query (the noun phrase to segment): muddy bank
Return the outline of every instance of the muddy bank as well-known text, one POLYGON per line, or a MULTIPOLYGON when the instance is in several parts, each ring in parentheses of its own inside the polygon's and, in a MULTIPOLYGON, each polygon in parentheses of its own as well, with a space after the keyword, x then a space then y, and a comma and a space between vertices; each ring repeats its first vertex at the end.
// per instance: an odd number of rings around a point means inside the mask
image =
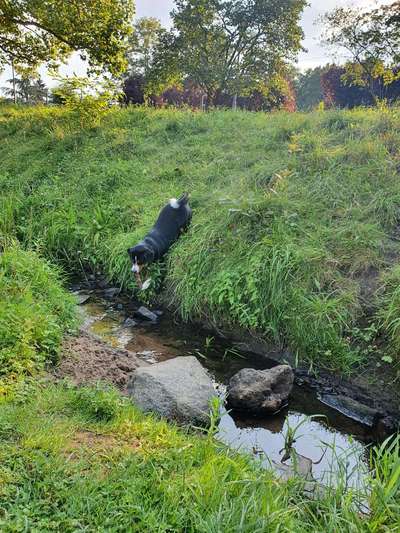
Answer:
POLYGON ((124 349, 114 348, 95 336, 82 329, 77 335, 65 337, 63 344, 60 364, 54 369, 53 373, 56 379, 62 379, 66 378, 76 385, 81 385, 101 381, 118 387, 123 393, 127 393, 127 384, 130 376, 134 370, 140 366, 148 364, 137 357, 135 353, 124 349))

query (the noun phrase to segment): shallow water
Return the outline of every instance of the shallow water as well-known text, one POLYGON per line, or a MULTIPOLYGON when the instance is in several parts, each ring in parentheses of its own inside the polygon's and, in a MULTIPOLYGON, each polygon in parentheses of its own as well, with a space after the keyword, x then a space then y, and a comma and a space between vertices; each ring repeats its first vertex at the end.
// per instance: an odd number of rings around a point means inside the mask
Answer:
MULTIPOLYGON (((349 419, 319 402, 315 395, 307 389, 295 386, 288 407, 277 415, 261 418, 253 418, 240 413, 223 411, 216 437, 234 448, 252 454, 264 465, 271 465, 279 471, 283 468, 281 461, 284 454, 285 440, 290 428, 298 427, 293 448, 297 455, 312 470, 307 477, 325 485, 345 480, 347 486, 362 489, 368 472, 366 443, 370 441, 369 429, 349 419)), ((143 323, 126 327, 124 323, 127 316, 124 308, 117 309, 108 302, 93 298, 82 306, 85 318, 84 327, 114 347, 128 349, 147 362, 154 363, 167 360, 179 356, 194 355, 210 373, 220 394, 224 395, 225 387, 231 376, 241 369, 250 367, 260 369, 270 368, 275 363, 259 356, 239 353, 228 345, 200 330, 176 323, 171 316, 163 316, 157 324, 143 323)))

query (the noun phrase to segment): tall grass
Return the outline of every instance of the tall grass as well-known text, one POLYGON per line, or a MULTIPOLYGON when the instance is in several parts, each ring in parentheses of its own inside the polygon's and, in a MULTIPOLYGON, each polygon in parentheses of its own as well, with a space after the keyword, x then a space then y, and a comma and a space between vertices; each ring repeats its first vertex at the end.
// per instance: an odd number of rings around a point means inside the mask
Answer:
MULTIPOLYGON (((105 272, 111 280, 129 291, 135 291, 126 249, 150 227, 166 199, 189 189, 194 209, 193 225, 168 256, 167 268, 153 267, 154 288, 186 318, 203 319, 227 326, 249 329, 298 353, 299 358, 318 366, 349 371, 359 362, 363 352, 354 348, 353 328, 364 322, 363 280, 373 275, 378 279, 398 255, 398 243, 393 237, 397 227, 400 196, 399 163, 400 135, 396 126, 400 110, 361 110, 269 115, 224 111, 203 114, 188 111, 143 109, 111 110, 98 126, 82 130, 67 113, 59 109, 3 109, 0 113, 1 160, 0 183, 4 208, 0 215, 0 228, 19 239, 25 246, 39 250, 74 274, 88 268, 105 272)), ((372 314, 379 305, 374 293, 368 295, 368 321, 380 321, 379 316, 372 314)))
POLYGON ((11 392, 14 386, 21 378, 32 375, 43 366, 45 362, 55 362, 58 356, 60 344, 63 333, 74 325, 75 321, 74 299, 62 288, 60 274, 44 261, 38 258, 35 253, 23 251, 16 244, 7 246, 0 256, 0 399, 11 392))

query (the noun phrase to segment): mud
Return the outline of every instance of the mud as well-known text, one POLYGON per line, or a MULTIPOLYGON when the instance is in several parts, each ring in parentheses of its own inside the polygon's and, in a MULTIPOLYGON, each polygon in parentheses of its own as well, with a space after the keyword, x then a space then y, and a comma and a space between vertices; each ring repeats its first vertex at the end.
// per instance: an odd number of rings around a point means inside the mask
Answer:
POLYGON ((54 371, 54 376, 58 379, 68 378, 74 384, 79 385, 101 381, 107 383, 114 385, 123 392, 126 393, 127 384, 130 376, 135 369, 146 364, 146 362, 140 359, 132 352, 126 349, 114 348, 87 332, 82 330, 77 336, 67 336, 63 342, 61 360, 59 365, 54 371))

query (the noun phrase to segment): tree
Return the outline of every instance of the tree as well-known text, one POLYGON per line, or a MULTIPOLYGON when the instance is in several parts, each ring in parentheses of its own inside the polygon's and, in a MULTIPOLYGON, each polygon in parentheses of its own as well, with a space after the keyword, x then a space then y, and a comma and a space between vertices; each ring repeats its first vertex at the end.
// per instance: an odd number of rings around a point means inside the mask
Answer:
POLYGON ((321 77, 327 67, 317 67, 312 69, 308 69, 303 73, 299 72, 295 78, 295 89, 297 100, 297 107, 301 110, 310 110, 316 107, 319 103, 323 101, 324 97, 321 85, 321 77))
POLYGON ((38 66, 41 62, 52 66, 75 50, 80 52, 82 59, 87 59, 92 70, 106 70, 114 74, 119 74, 125 67, 125 45, 131 29, 131 20, 134 13, 133 0, 0 0, 0 68, 13 60, 16 65, 38 66))
POLYGON ((189 78, 207 94, 209 103, 213 103, 218 93, 247 94, 266 86, 266 82, 279 71, 284 71, 285 61, 295 59, 297 53, 301 48, 302 31, 299 25, 299 19, 307 0, 175 0, 176 7, 172 13, 173 29, 161 36, 154 58, 151 76, 151 86, 156 92, 179 81, 189 78))
POLYGON ((323 99, 326 107, 352 108, 357 106, 366 105, 372 105, 374 101, 369 91, 364 87, 357 85, 350 85, 344 82, 344 78, 346 71, 346 66, 330 65, 321 73, 321 86, 323 93, 323 99))
POLYGON ((396 1, 390 5, 384 6, 368 11, 352 8, 337 8, 323 17, 326 27, 322 37, 324 43, 333 48, 345 50, 349 57, 343 79, 351 84, 366 88, 374 99, 382 97, 382 87, 394 81, 396 75, 393 69, 400 61, 400 1, 396 1), (376 83, 376 79, 381 79, 383 83, 376 83))
POLYGON ((161 35, 165 32, 159 20, 152 17, 143 17, 136 22, 133 28, 133 32, 129 39, 128 60, 129 61, 130 73, 135 75, 140 74, 147 78, 149 73, 154 53, 157 46, 160 40, 161 35))
POLYGON ((19 102, 27 104, 37 104, 46 102, 48 91, 46 86, 38 74, 34 69, 17 67, 16 72, 17 76, 14 74, 12 78, 6 81, 12 86, 10 87, 3 87, 3 93, 7 96, 13 98, 14 103, 19 102))
MULTIPOLYGON (((343 66, 331 65, 325 68, 321 76, 321 85, 323 92, 325 105, 328 107, 352 108, 358 106, 370 106, 375 103, 374 99, 369 89, 364 86, 354 84, 350 85, 345 81, 346 71, 353 67, 347 65, 343 66)), ((375 78, 374 83, 382 89, 382 97, 390 103, 394 102, 400 98, 400 68, 398 67, 393 70, 393 81, 385 84, 382 78, 375 78)), ((379 89, 375 89, 376 94, 379 89)))
POLYGON ((124 79, 123 86, 123 91, 124 95, 123 99, 126 104, 140 105, 145 103, 146 80, 143 74, 133 74, 133 73, 124 79))
POLYGON ((124 77, 123 89, 125 102, 133 104, 143 104, 145 100, 146 87, 153 60, 155 50, 160 41, 161 36, 166 32, 162 27, 159 20, 151 17, 147 18, 144 17, 138 20, 133 28, 133 32, 129 40, 129 47, 127 51, 127 55, 129 66, 129 70, 124 77))

